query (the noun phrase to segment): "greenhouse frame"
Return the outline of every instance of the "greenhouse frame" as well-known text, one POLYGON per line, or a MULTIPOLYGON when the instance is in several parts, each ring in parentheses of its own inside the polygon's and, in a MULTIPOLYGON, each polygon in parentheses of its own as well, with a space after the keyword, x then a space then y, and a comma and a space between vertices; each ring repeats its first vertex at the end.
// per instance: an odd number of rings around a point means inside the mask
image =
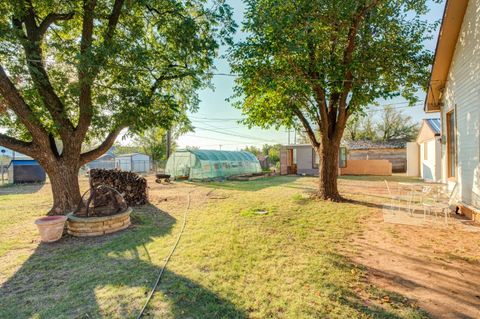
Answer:
POLYGON ((189 149, 187 150, 177 150, 170 156, 166 164, 165 173, 171 175, 172 179, 206 180, 211 179, 220 179, 232 176, 250 175, 263 172, 257 158, 251 153, 244 151, 230 151, 208 150, 189 149))

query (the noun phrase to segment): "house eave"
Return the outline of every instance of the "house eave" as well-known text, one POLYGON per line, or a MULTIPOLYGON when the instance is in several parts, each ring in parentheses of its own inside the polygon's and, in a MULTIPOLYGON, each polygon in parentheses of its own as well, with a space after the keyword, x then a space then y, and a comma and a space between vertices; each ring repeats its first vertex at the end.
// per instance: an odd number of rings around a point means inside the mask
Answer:
POLYGON ((468 0, 447 0, 440 30, 438 37, 431 74, 426 98, 424 106, 424 111, 428 113, 437 112, 441 111, 442 103, 442 96, 447 80, 450 67, 453 57, 463 21, 464 16, 468 5, 468 0))

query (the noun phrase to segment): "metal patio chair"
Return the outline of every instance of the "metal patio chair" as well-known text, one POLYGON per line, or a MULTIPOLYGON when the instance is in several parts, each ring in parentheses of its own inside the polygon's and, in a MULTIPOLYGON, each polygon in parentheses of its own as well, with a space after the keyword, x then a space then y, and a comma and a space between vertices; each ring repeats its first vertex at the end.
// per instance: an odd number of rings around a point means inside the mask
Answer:
MULTIPOLYGON (((448 219, 451 215, 451 207, 456 203, 456 199, 458 192, 458 187, 456 183, 451 192, 447 193, 449 191, 444 190, 440 187, 436 188, 431 197, 430 197, 424 202, 422 204, 424 212, 424 220, 427 214, 434 214, 437 219, 439 215, 443 215, 446 225, 448 225, 448 219)), ((446 185, 442 185, 442 187, 446 187, 446 185)))
MULTIPOLYGON (((395 207, 395 203, 397 208, 398 212, 400 212, 402 208, 402 202, 406 203, 407 205, 407 210, 411 215, 411 209, 410 209, 413 197, 413 195, 411 191, 406 194, 401 194, 400 187, 397 188, 397 192, 398 194, 393 193, 389 185, 387 180, 384 180, 389 196, 390 197, 392 206, 395 207)), ((393 208, 392 211, 394 212, 393 208)))

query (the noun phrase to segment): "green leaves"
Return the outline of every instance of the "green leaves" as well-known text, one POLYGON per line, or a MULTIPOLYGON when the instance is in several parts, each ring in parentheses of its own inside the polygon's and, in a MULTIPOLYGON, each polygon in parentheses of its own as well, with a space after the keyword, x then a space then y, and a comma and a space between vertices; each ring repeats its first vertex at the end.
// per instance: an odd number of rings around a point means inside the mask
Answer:
MULTIPOLYGON (((44 65, 55 93, 64 105, 66 114, 74 125, 78 125, 80 86, 78 74, 83 72, 87 75, 83 82, 91 85, 93 116, 87 138, 103 136, 118 125, 127 125, 136 133, 154 126, 169 127, 171 122, 180 120, 188 110, 195 110, 198 103, 196 90, 208 85, 213 64, 220 41, 229 41, 235 25, 231 17, 231 8, 222 0, 207 1, 203 0, 180 1, 176 0, 149 0, 127 1, 123 4, 117 25, 110 41, 107 34, 109 19, 113 9, 114 0, 97 0, 94 12, 92 43, 84 52, 80 52, 84 12, 83 1, 70 1, 49 0, 32 2, 38 24, 50 14, 74 13, 72 19, 55 21, 48 28, 41 44, 44 65)), ((59 124, 53 121, 37 90, 33 85, 22 43, 22 34, 15 31, 11 18, 15 17, 21 20, 28 7, 27 2, 18 0, 0 3, 0 61, 24 98, 46 130, 57 137, 59 124)), ((1 113, 0 125, 11 129, 20 135, 28 133, 12 113, 1 113)))
POLYGON ((423 43, 430 38, 435 25, 424 21, 421 16, 427 11, 426 1, 396 0, 392 1, 320 0, 283 1, 273 0, 248 0, 243 28, 247 35, 246 40, 233 46, 230 51, 230 60, 233 72, 239 74, 232 99, 236 101, 236 106, 248 116, 247 124, 265 127, 285 125, 290 126, 300 125, 297 115, 292 110, 299 109, 314 129, 321 123, 335 131, 337 120, 341 120, 339 134, 343 131, 342 108, 348 109, 346 116, 361 112, 368 105, 381 98, 386 99, 401 95, 412 103, 416 102, 416 92, 427 85, 432 54, 424 48, 423 43), (336 116, 322 117, 322 108, 336 116))

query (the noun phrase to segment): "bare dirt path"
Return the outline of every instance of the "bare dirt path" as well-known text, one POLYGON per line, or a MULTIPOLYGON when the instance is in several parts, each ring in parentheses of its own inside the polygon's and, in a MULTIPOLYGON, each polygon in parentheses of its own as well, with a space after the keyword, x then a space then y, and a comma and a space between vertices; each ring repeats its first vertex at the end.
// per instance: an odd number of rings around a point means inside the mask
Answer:
POLYGON ((372 208, 372 215, 363 222, 363 233, 352 240, 357 252, 352 260, 367 270, 367 282, 377 287, 397 293, 409 298, 434 318, 480 318, 480 232, 469 232, 452 225, 443 227, 402 225, 384 222, 384 213, 380 207, 387 199, 387 195, 382 193, 382 187, 381 182, 370 182, 348 181, 343 183, 344 189, 354 197, 360 193, 373 195, 362 199, 366 203, 370 203, 372 208), (375 192, 370 194, 372 188, 375 192))

